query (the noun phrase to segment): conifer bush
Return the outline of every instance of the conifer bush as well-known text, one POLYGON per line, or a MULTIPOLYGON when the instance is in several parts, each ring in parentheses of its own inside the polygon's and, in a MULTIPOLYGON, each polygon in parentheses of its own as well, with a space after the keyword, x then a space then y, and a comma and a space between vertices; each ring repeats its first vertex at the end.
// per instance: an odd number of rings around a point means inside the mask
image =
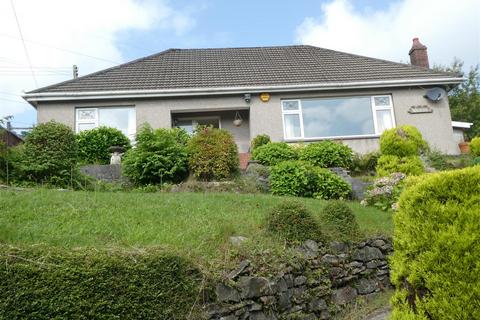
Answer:
POLYGON ((329 203, 324 207, 322 211, 322 215, 326 222, 330 228, 336 230, 340 238, 351 238, 359 233, 359 227, 354 214, 350 208, 345 202, 337 200, 327 202, 329 203))
POLYGON ((400 197, 398 210, 394 217, 394 253, 391 262, 391 279, 397 289, 393 299, 394 308, 392 318, 396 320, 405 319, 480 319, 479 299, 480 295, 480 277, 479 272, 480 250, 480 175, 480 167, 471 167, 465 169, 435 173, 416 180, 416 184, 410 184, 400 197))
POLYGON ((297 244, 308 240, 321 241, 323 238, 320 226, 311 213, 302 203, 296 201, 288 200, 271 209, 267 217, 266 223, 266 227, 269 232, 279 237, 292 244, 297 244))
POLYGON ((260 134, 262 135, 258 135, 252 140, 251 145, 251 149, 252 151, 258 147, 265 145, 271 142, 270 136, 266 134, 260 134))
POLYGON ((380 150, 383 155, 392 155, 400 157, 419 155, 422 151, 427 151, 428 146, 418 129, 413 126, 407 125, 402 126, 390 129, 383 132, 380 138, 380 150))
POLYGON ((471 154, 472 154, 476 157, 480 157, 480 137, 476 137, 472 139, 470 143, 470 150, 471 154))

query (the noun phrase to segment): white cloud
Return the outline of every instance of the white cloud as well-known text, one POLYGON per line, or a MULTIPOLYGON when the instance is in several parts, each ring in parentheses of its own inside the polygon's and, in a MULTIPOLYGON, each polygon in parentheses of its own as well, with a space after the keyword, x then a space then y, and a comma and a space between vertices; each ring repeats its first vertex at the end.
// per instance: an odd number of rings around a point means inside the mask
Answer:
POLYGON ((352 1, 346 0, 334 0, 321 6, 320 17, 307 17, 297 29, 297 42, 394 61, 409 62, 408 52, 412 43, 412 38, 419 37, 421 42, 428 47, 430 64, 450 64, 455 56, 464 60, 466 67, 480 63, 480 0, 463 0, 453 2, 449 0, 403 0, 394 2, 385 9, 376 10, 372 9, 361 11, 354 7, 352 1))
MULTIPOLYGON (((118 33, 133 30, 162 30, 177 35, 181 35, 190 30, 195 23, 189 13, 181 12, 173 8, 167 0, 148 0, 144 1, 128 0, 41 0, 15 0, 14 4, 33 67, 62 67, 66 69, 55 69, 56 73, 47 76, 47 69, 36 69, 37 81, 39 87, 65 80, 71 79, 71 65, 79 65, 80 75, 89 73, 125 61, 116 42, 118 33), (96 59, 55 49, 51 47, 61 48, 101 58, 106 60, 96 59)), ((10 1, 0 0, 0 117, 19 114, 32 109, 28 104, 6 101, 11 100, 22 101, 21 97, 10 94, 20 95, 24 91, 35 89, 36 85, 30 72, 22 44, 10 1)))

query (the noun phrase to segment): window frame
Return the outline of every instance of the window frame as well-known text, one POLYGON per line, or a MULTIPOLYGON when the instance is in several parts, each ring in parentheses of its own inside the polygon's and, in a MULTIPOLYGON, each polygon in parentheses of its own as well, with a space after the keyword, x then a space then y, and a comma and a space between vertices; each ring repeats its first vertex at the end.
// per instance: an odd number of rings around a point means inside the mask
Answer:
POLYGON ((372 114, 375 133, 371 134, 350 135, 334 136, 305 137, 303 119, 302 99, 282 99, 281 102, 283 135, 285 141, 295 141, 302 140, 306 141, 313 140, 342 139, 376 138, 382 134, 380 133, 378 127, 377 111, 383 111, 388 110, 390 113, 393 127, 395 127, 396 123, 393 106, 393 100, 391 94, 385 94, 383 95, 361 96, 326 97, 318 98, 312 98, 308 97, 307 99, 316 99, 320 100, 325 99, 343 99, 365 97, 370 97, 372 114), (300 131, 301 135, 298 137, 286 137, 285 116, 290 114, 295 114, 299 116, 300 122, 300 131), (375 106, 375 97, 389 97, 389 106, 375 106), (298 103, 298 110, 284 110, 283 107, 284 102, 291 102, 294 101, 298 103))
POLYGON ((100 114, 99 109, 119 109, 124 108, 133 110, 133 115, 134 121, 133 132, 126 134, 127 137, 132 141, 133 141, 137 132, 136 115, 136 107, 133 105, 109 105, 107 106, 100 106, 84 107, 86 106, 79 107, 75 107, 75 131, 77 134, 80 133, 79 126, 81 124, 94 124, 94 128, 98 128, 100 125, 100 121, 99 116, 100 114), (91 111, 91 110, 95 111, 95 120, 89 119, 83 120, 79 119, 79 115, 80 111, 91 111))

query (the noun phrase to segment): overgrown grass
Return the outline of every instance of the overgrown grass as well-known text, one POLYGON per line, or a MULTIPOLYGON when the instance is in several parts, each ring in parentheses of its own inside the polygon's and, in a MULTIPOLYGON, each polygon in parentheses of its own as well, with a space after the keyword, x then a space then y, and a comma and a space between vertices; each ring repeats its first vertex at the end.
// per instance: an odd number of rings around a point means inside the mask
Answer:
MULTIPOLYGON (((257 242, 268 237, 263 228, 264 218, 269 209, 280 202, 284 198, 267 195, 245 195, 226 193, 147 193, 63 191, 43 189, 20 191, 0 190, 0 243, 10 244, 15 246, 38 244, 70 248, 77 247, 107 248, 112 247, 142 247, 159 246, 207 259, 221 254, 221 250, 228 244, 228 237, 234 235, 244 236, 257 242)), ((366 236, 379 233, 390 235, 393 229, 391 214, 371 208, 365 208, 354 202, 349 204, 355 213, 362 233, 366 236)), ((326 202, 320 200, 299 198, 314 214, 321 221, 321 211, 326 202)))
POLYGON ((346 307, 346 309, 341 312, 334 317, 334 320, 356 320, 373 319, 377 315, 381 313, 388 312, 390 309, 390 300, 394 291, 389 290, 384 292, 380 292, 374 297, 368 300, 364 299, 359 299, 353 304, 346 307))

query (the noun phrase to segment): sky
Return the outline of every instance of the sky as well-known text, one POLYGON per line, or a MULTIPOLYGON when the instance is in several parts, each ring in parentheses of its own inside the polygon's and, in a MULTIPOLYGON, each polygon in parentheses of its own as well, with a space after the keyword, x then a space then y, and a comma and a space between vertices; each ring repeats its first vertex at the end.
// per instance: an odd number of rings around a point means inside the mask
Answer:
POLYGON ((29 127, 36 123, 36 110, 20 97, 23 92, 70 79, 72 75, 72 65, 78 65, 80 76, 170 48, 237 47, 306 44, 400 62, 409 62, 408 51, 415 36, 428 47, 430 64, 449 65, 456 56, 465 62, 465 71, 480 62, 480 0, 293 0, 245 0, 239 1, 217 0, 47 0, 0 0, 0 118, 11 114, 13 127, 29 127))

